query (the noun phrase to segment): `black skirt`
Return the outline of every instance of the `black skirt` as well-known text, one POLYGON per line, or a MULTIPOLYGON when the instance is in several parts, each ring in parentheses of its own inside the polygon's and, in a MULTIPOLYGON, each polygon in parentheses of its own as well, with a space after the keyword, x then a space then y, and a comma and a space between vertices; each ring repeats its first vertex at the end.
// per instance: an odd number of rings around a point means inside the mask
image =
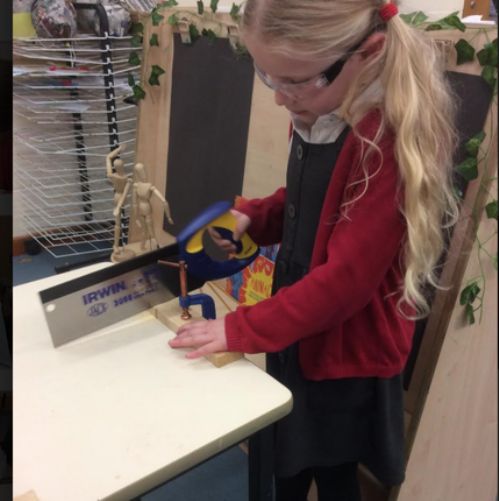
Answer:
POLYGON ((291 390, 293 397, 293 408, 291 413, 274 425, 274 469, 276 476, 283 477, 292 476, 307 468, 333 466, 349 462, 358 462, 364 464, 382 484, 389 486, 403 483, 405 470, 403 402, 402 379, 400 375, 388 379, 371 377, 367 378, 349 378, 319 381, 304 380, 298 361, 298 350, 296 344, 281 352, 267 355, 267 372, 291 390))

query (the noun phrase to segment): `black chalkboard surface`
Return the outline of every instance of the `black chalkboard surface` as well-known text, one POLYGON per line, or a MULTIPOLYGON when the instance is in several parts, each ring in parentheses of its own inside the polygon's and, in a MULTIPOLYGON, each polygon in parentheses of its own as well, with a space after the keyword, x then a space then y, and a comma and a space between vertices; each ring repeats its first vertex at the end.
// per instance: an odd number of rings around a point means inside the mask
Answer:
POLYGON ((252 60, 247 56, 236 55, 228 40, 220 38, 212 40, 202 36, 191 44, 182 44, 179 34, 174 36, 169 146, 167 164, 167 182, 166 197, 169 202, 175 224, 164 228, 175 235, 194 217, 213 202, 224 200, 233 200, 235 195, 240 195, 242 191, 254 74, 252 60))
MULTIPOLYGON (((456 72, 448 72, 447 76, 455 96, 457 104, 457 112, 456 123, 459 135, 459 145, 454 158, 454 166, 458 165, 467 157, 465 143, 483 129, 491 103, 493 93, 491 88, 481 76, 467 74, 456 72)), ((422 319, 416 323, 413 348, 404 373, 404 389, 408 389, 426 326, 426 319, 422 319)), ((455 186, 465 197, 467 182, 463 177, 456 173, 454 177, 455 186)))

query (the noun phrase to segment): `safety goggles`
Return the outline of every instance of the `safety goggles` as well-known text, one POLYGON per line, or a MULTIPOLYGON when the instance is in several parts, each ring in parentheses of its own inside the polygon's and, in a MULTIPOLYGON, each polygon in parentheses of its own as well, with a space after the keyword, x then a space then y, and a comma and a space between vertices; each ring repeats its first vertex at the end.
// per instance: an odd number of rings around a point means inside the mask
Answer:
POLYGON ((343 56, 317 75, 309 79, 297 82, 279 82, 275 81, 266 73, 262 70, 254 63, 255 72, 265 85, 275 91, 278 91, 291 97, 303 97, 308 96, 317 90, 325 87, 329 85, 335 80, 342 70, 344 65, 351 55, 355 53, 365 41, 372 33, 371 32, 353 47, 343 56))

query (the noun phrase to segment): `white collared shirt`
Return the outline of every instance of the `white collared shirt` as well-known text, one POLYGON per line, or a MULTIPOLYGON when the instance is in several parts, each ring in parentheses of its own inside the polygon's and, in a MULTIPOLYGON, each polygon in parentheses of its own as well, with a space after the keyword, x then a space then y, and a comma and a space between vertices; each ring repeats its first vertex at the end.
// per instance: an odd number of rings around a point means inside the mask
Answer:
MULTIPOLYGON (((347 124, 340 116, 337 109, 329 113, 318 117, 314 124, 310 126, 304 123, 295 115, 291 114, 291 118, 293 123, 293 127, 303 140, 308 143, 315 144, 323 144, 332 143, 336 141, 347 125, 347 124)), ((380 102, 381 98, 383 94, 383 90, 379 79, 376 79, 361 93, 356 102, 368 101, 375 102, 380 102)))

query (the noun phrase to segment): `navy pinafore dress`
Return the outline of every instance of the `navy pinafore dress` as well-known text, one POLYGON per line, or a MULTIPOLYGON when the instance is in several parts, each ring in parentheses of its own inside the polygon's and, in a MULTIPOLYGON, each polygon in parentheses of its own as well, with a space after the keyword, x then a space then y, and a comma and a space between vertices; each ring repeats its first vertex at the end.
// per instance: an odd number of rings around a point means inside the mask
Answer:
MULTIPOLYGON (((292 476, 307 468, 333 466, 349 462, 362 462, 384 485, 397 485, 404 480, 404 456, 403 397, 401 376, 385 379, 373 377, 312 381, 303 378, 298 359, 298 345, 294 344, 281 352, 267 354, 267 372, 291 390, 294 403, 292 412, 274 425, 274 473, 280 477, 292 476)), ((324 144, 307 143, 294 130, 287 172, 287 188, 283 236, 274 271, 273 294, 282 286, 288 286, 301 279, 308 271, 320 213, 335 163, 350 128, 346 127, 335 142, 324 144)))

